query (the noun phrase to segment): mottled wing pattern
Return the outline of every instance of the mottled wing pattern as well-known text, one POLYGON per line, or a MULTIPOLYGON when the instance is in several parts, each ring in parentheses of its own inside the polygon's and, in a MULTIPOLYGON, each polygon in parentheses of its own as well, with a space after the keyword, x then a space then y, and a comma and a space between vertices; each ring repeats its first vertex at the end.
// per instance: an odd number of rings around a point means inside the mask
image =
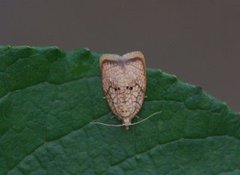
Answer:
POLYGON ((126 54, 122 56, 110 54, 103 55, 100 59, 101 73, 102 79, 102 83, 104 94, 109 105, 113 113, 127 125, 131 123, 131 121, 140 110, 144 100, 146 88, 146 72, 144 56, 141 52, 132 52, 126 54))

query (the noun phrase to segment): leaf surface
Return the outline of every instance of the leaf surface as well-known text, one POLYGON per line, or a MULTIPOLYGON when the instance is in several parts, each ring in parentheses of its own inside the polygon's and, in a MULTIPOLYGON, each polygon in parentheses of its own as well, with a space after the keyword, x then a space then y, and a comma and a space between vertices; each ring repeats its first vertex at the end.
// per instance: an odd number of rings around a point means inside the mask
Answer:
POLYGON ((111 175, 122 174, 166 174, 170 175, 189 174, 216 174, 227 175, 240 174, 240 117, 239 113, 234 112, 224 103, 208 95, 199 87, 182 82, 174 76, 156 69, 147 69, 147 98, 139 114, 142 119, 158 111, 163 112, 138 125, 132 126, 128 131, 123 128, 106 127, 90 124, 91 120, 115 124, 121 123, 115 118, 111 119, 112 114, 103 96, 100 79, 99 60, 100 53, 95 53, 85 49, 76 50, 69 52, 65 52, 55 47, 42 48, 23 46, 16 47, 2 46, 0 50, 0 174, 14 175, 43 174, 107 174, 111 175))

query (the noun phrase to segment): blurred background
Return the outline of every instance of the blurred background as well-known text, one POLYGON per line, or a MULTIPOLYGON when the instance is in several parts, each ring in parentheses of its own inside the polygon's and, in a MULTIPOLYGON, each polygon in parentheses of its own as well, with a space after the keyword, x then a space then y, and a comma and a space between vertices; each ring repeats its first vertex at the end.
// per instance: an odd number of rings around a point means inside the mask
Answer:
POLYGON ((49 46, 55 45, 65 50, 69 50, 86 47, 93 51, 105 53, 116 53, 121 54, 135 50, 141 50, 145 55, 148 67, 159 68, 164 71, 174 74, 182 80, 200 86, 210 94, 226 102, 235 110, 240 111, 240 82, 239 78, 240 74, 240 0, 186 0, 182 1, 174 0, 137 0, 93 0, 24 0, 0 0, 0 45, 16 45, 49 46))

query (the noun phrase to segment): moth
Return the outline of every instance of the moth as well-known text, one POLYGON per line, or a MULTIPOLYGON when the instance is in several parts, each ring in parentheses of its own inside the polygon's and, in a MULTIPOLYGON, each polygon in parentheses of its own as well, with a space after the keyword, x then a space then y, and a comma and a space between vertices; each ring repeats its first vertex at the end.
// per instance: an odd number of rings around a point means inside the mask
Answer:
POLYGON ((109 126, 124 126, 127 130, 131 124, 132 125, 142 122, 143 120, 139 122, 133 123, 131 121, 137 114, 140 110, 144 101, 146 90, 146 82, 147 84, 146 75, 146 67, 144 55, 139 51, 135 51, 122 55, 123 56, 112 54, 105 54, 100 57, 100 65, 102 86, 103 92, 105 97, 112 112, 116 115, 118 119, 122 121, 122 125, 116 125, 106 124, 98 122, 93 122, 96 124, 101 124, 109 126))

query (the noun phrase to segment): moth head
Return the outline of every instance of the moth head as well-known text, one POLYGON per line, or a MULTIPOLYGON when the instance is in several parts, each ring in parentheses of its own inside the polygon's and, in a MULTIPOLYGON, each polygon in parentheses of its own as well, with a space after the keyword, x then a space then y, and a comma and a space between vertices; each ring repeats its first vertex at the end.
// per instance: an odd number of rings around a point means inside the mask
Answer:
POLYGON ((131 125, 131 120, 128 118, 124 118, 123 121, 123 127, 124 125, 127 130, 128 130, 130 125, 131 125))

